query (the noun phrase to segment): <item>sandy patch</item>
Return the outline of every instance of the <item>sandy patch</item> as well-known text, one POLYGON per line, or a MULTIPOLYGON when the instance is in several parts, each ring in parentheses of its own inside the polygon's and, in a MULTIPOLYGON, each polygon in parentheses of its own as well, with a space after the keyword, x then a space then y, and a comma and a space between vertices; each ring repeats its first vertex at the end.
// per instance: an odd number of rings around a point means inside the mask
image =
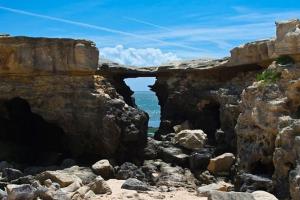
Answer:
POLYGON ((124 182, 124 180, 120 180, 112 179, 107 181, 108 185, 110 186, 112 190, 112 194, 110 195, 103 195, 99 196, 94 200, 160 200, 158 199, 169 200, 207 200, 207 198, 201 197, 196 196, 196 192, 190 192, 184 189, 180 189, 180 187, 177 191, 167 192, 160 192, 156 191, 142 192, 121 189, 121 186, 124 182))

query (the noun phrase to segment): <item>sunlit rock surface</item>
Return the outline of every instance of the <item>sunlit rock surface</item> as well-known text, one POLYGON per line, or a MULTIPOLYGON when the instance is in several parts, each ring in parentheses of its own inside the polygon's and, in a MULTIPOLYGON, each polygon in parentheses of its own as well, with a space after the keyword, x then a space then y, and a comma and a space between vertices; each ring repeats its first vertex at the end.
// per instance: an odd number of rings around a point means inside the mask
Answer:
MULTIPOLYGON (((45 144, 49 138, 54 145, 60 143, 64 153, 77 157, 84 156, 84 158, 103 157, 117 157, 121 159, 137 156, 146 142, 146 133, 148 117, 145 113, 135 108, 128 106, 107 79, 94 73, 98 66, 98 51, 92 42, 82 40, 15 37, 0 37, 0 93, 1 121, 2 127, 1 136, 14 144, 14 139, 4 135, 15 135, 15 138, 28 138, 28 141, 35 140, 36 149, 47 150, 45 144), (62 138, 54 137, 55 130, 52 139, 43 135, 48 128, 44 128, 40 121, 48 122, 62 129, 60 134, 62 138), (27 106, 22 106, 16 102, 9 107, 7 102, 16 97, 23 100, 27 106), (38 140, 36 135, 41 136, 38 140), (18 110, 13 108, 19 106, 18 110)), ((30 147, 30 144, 26 144, 27 140, 18 142, 30 147)))

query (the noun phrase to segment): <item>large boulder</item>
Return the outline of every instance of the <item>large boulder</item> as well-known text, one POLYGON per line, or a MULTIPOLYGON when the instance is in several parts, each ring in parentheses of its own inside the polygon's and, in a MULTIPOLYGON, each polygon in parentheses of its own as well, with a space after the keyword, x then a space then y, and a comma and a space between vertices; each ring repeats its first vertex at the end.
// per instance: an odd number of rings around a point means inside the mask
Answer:
POLYGON ((20 178, 22 175, 23 177, 23 174, 20 170, 11 168, 4 168, 6 169, 2 170, 2 176, 8 180, 6 181, 10 181, 20 178))
POLYGON ((202 149, 202 150, 192 153, 189 157, 189 166, 191 170, 203 170, 207 169, 207 167, 213 154, 212 155, 212 151, 209 149, 202 149))
POLYGON ((235 160, 235 156, 231 153, 225 153, 210 160, 209 164, 207 168, 211 173, 216 174, 222 172, 229 172, 232 165, 234 164, 235 160))
POLYGON ((22 185, 16 185, 10 184, 12 185, 7 185, 6 190, 8 195, 8 199, 11 200, 32 200, 36 197, 35 193, 35 189, 30 185, 26 184, 22 185))
POLYGON ((233 192, 225 192, 215 191, 211 191, 209 195, 208 196, 208 200, 278 200, 275 196, 269 193, 262 191, 258 191, 251 193, 233 192))
POLYGON ((142 191, 146 191, 150 190, 149 186, 143 182, 137 179, 131 178, 125 181, 121 187, 122 189, 133 190, 142 191))
MULTIPOLYGON (((208 200, 256 200, 251 193, 233 192, 225 192, 215 191, 211 191, 209 195, 208 196, 208 200)), ((264 199, 259 199, 262 200, 264 199)))
POLYGON ((263 190, 269 192, 273 192, 274 187, 273 184, 272 180, 269 178, 246 173, 239 174, 241 175, 236 176, 236 184, 241 192, 253 192, 259 190, 263 190))
POLYGON ((99 176, 95 179, 96 180, 88 185, 92 191, 96 194, 111 194, 112 192, 111 188, 109 186, 101 176, 99 176))
POLYGON ((80 167, 76 166, 72 166, 74 167, 63 169, 65 170, 47 171, 43 172, 37 175, 36 178, 38 180, 42 183, 43 183, 49 179, 53 182, 59 183, 60 187, 66 187, 76 182, 84 184, 88 184, 92 182, 96 179, 97 175, 94 174, 90 168, 80 167))
POLYGON ((54 182, 57 182, 60 186, 61 187, 66 187, 70 185, 75 182, 82 182, 80 178, 74 175, 66 173, 67 172, 59 171, 47 171, 37 175, 36 179, 37 178, 42 184, 43 182, 49 179, 54 182))
POLYGON ((144 150, 144 156, 146 160, 156 159, 158 157, 159 153, 159 147, 161 146, 162 142, 160 141, 158 141, 150 137, 148 137, 147 145, 144 150))
POLYGON ((145 179, 145 175, 142 170, 132 163, 127 162, 123 164, 122 164, 118 170, 117 169, 116 178, 118 179, 125 180, 131 178, 135 178, 142 181, 145 179))
POLYGON ((95 174, 99 175, 105 179, 108 179, 113 177, 114 175, 114 169, 113 167, 108 160, 101 160, 92 165, 92 169, 95 174))
POLYGON ((160 147, 159 153, 159 157, 166 162, 173 163, 182 166, 187 166, 188 164, 188 160, 189 156, 185 151, 180 148, 172 146, 168 146, 164 147, 160 147))
POLYGON ((234 186, 231 184, 224 182, 221 181, 221 182, 209 184, 209 185, 202 186, 197 189, 198 196, 208 197, 211 191, 219 191, 228 192, 232 190, 233 190, 234 186))
POLYGON ((274 195, 264 191, 256 191, 252 193, 253 196, 255 200, 278 200, 274 195))
POLYGON ((193 174, 188 169, 184 169, 181 167, 177 166, 173 166, 169 164, 162 162, 161 161, 159 168, 159 176, 157 177, 157 181, 156 185, 159 186, 178 187, 195 187, 197 181, 193 174))
POLYGON ((201 130, 183 130, 181 131, 175 135, 174 140, 176 144, 178 144, 183 147, 190 150, 198 150, 204 147, 205 144, 207 139, 207 135, 201 130))

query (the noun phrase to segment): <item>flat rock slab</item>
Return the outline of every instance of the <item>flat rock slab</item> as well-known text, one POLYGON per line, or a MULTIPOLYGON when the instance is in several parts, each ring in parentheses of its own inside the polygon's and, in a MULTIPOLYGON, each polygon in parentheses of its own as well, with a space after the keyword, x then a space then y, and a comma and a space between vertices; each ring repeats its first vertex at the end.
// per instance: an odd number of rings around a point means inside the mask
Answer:
POLYGON ((256 200, 251 193, 233 192, 227 192, 211 191, 208 197, 208 200, 256 200))
POLYGON ((142 191, 146 191, 150 190, 149 186, 143 182, 138 180, 139 179, 130 178, 126 180, 121 187, 122 189, 133 190, 142 191))

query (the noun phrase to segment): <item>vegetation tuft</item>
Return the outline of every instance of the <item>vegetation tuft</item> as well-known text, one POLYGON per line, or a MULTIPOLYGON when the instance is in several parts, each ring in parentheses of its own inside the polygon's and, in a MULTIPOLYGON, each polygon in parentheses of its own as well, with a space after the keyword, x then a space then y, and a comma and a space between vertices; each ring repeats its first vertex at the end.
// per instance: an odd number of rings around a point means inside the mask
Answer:
POLYGON ((262 72, 262 73, 257 75, 256 80, 259 81, 264 81, 266 83, 273 83, 277 82, 280 78, 281 77, 281 73, 273 69, 268 69, 262 72))

